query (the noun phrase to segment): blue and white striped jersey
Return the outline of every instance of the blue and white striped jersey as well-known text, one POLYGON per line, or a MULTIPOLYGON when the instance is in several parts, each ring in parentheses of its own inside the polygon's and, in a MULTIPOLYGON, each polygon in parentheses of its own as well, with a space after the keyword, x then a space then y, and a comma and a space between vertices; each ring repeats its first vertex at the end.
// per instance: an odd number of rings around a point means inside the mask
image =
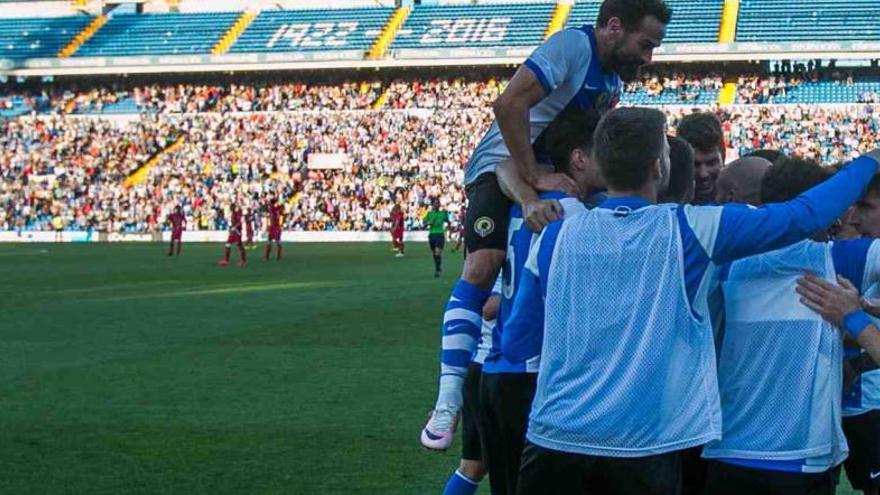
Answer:
POLYGON ((532 249, 523 280, 516 299, 528 297, 530 292, 540 291, 544 297, 543 321, 515 318, 502 335, 502 351, 514 362, 527 357, 536 340, 540 343, 541 363, 527 437, 531 443, 550 449, 588 455, 619 457, 643 457, 693 447, 721 438, 721 421, 714 344, 707 302, 708 283, 717 265, 791 245, 827 227, 858 199, 877 170, 877 162, 867 157, 855 161, 836 175, 792 201, 753 209, 735 205, 715 207, 651 205, 639 198, 611 198, 595 210, 549 225, 532 249), (535 339, 530 324, 543 327, 543 339, 535 339))
POLYGON ((722 440, 710 443, 704 450, 704 457, 752 468, 794 472, 823 472, 843 461, 848 450, 841 426, 842 341, 839 334, 817 314, 802 304, 795 290, 796 280, 806 272, 812 272, 832 282, 839 273, 860 287, 863 282, 873 283, 880 278, 880 262, 870 240, 838 241, 834 244, 805 241, 776 251, 744 259, 722 269, 726 319, 726 329, 718 366, 723 422, 722 440), (802 414, 780 414, 780 410, 798 411, 802 414))
MULTIPOLYGON (((499 320, 500 312, 495 319, 490 320, 482 319, 481 335, 476 349, 472 357, 472 362, 483 365, 491 349, 493 333, 499 320)), ((502 280, 500 274, 496 280, 491 292, 491 296, 502 295, 502 280)))
MULTIPOLYGON (((507 359, 502 352, 501 343, 505 319, 513 313, 514 300, 519 287, 525 263, 532 245, 539 236, 530 230, 525 223, 521 205, 515 204, 511 209, 508 236, 508 243, 505 262, 502 269, 503 293, 499 317, 492 335, 491 349, 483 367, 483 373, 537 373, 539 361, 539 355, 530 356, 527 360, 515 363, 507 359)), ((578 200, 559 192, 550 192, 540 194, 541 199, 558 199, 562 205, 566 219, 587 210, 585 206, 578 200)))
MULTIPOLYGON (((606 72, 600 65, 592 26, 587 25, 576 29, 566 29, 554 35, 532 53, 524 65, 533 72, 542 85, 546 96, 530 110, 530 136, 533 143, 544 141, 539 138, 555 117, 570 105, 574 105, 581 109, 596 109, 600 114, 616 105, 620 98, 622 83, 617 73, 606 72)), ((494 171, 496 166, 510 155, 496 121, 486 133, 474 151, 466 167, 464 183, 469 184, 482 174, 494 171)), ((539 143, 535 150, 539 160, 548 154, 539 143)))

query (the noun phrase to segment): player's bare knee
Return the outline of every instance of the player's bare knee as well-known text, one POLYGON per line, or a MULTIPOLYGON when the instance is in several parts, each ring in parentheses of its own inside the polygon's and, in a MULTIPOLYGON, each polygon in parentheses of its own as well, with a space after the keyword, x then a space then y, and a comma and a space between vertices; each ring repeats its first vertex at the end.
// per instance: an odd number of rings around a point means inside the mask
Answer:
POLYGON ((489 321, 494 320, 497 316, 500 304, 500 296, 494 295, 489 298, 483 307, 482 314, 482 319, 489 321))
POLYGON ((468 460, 462 459, 459 468, 459 472, 470 479, 476 481, 480 481, 488 473, 482 462, 474 460, 468 460))
POLYGON ((481 288, 488 290, 492 287, 504 261, 504 251, 485 249, 469 253, 465 261, 462 278, 466 281, 481 288))

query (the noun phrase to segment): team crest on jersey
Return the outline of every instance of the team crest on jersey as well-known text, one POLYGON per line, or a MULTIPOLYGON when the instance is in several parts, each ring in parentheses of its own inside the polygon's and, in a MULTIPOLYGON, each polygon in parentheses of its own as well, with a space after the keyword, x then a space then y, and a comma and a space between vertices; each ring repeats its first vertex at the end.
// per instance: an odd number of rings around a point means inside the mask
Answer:
POLYGON ((483 216, 477 219, 474 223, 474 230, 480 237, 485 238, 491 234, 495 230, 495 226, 494 222, 491 218, 483 216))

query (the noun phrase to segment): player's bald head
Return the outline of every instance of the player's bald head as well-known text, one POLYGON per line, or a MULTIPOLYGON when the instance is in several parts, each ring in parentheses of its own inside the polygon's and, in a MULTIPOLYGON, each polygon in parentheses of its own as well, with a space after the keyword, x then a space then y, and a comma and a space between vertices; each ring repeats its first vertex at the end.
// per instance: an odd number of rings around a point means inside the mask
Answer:
POLYGON ((761 183, 768 169, 772 166, 771 162, 761 157, 749 156, 737 160, 724 167, 720 173, 716 185, 716 200, 717 204, 734 203, 741 203, 755 205, 761 205, 761 183))

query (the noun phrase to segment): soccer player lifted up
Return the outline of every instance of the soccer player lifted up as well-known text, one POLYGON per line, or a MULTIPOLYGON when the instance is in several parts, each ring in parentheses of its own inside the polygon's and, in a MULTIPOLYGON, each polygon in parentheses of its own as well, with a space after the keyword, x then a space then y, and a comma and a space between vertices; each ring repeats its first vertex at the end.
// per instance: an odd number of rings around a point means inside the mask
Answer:
POLYGON ((466 168, 464 180, 468 202, 465 237, 466 259, 461 277, 455 284, 443 317, 440 383, 434 413, 422 432, 422 444, 429 448, 444 450, 451 444, 456 416, 462 405, 462 387, 469 354, 476 346, 480 334, 481 310, 505 258, 510 202, 497 183, 495 169, 502 160, 511 157, 517 178, 510 192, 516 202, 522 205, 525 221, 534 231, 561 217, 561 208, 557 200, 541 200, 536 191, 563 191, 576 196, 578 192, 573 180, 563 174, 540 172, 533 144, 543 156, 543 131, 566 107, 602 113, 617 105, 623 82, 636 80, 640 66, 651 62, 654 49, 660 46, 672 13, 663 0, 605 0, 600 7, 596 25, 563 30, 538 47, 518 70, 493 106, 496 120, 474 151, 466 168))
POLYGON ((175 253, 175 242, 176 244, 176 255, 179 256, 181 252, 182 242, 182 234, 186 224, 186 220, 184 215, 180 206, 178 204, 175 208, 173 213, 168 216, 167 220, 170 225, 172 230, 171 235, 171 239, 167 256, 170 257, 175 253))
POLYGON ((240 259, 238 266, 242 267, 246 266, 246 252, 242 240, 242 225, 243 217, 242 212, 236 203, 232 203, 231 209, 228 238, 225 247, 224 258, 217 263, 221 266, 228 266, 230 258, 231 250, 232 246, 237 246, 240 254, 240 259))
POLYGON ((424 217, 423 222, 429 229, 429 246, 432 253, 435 266, 434 278, 439 278, 442 270, 442 255, 445 244, 446 225, 450 223, 449 212, 440 209, 440 202, 438 198, 432 199, 432 210, 427 213, 424 217))
POLYGON ((273 195, 269 200, 268 211, 269 220, 268 225, 268 240, 265 249, 264 258, 267 262, 270 258, 272 245, 276 245, 276 260, 280 262, 282 254, 281 236, 283 219, 283 208, 273 195))

